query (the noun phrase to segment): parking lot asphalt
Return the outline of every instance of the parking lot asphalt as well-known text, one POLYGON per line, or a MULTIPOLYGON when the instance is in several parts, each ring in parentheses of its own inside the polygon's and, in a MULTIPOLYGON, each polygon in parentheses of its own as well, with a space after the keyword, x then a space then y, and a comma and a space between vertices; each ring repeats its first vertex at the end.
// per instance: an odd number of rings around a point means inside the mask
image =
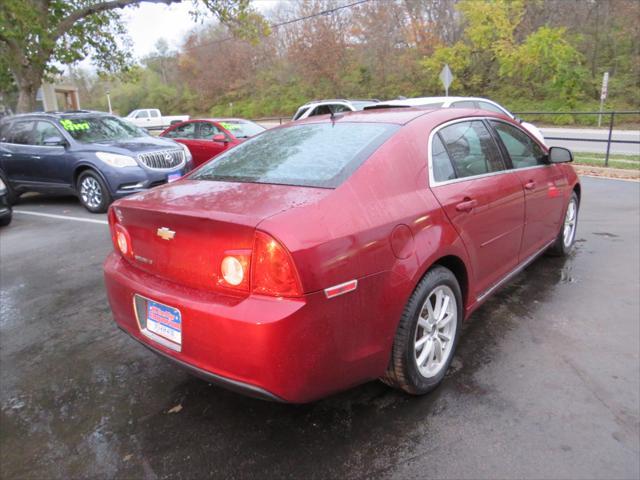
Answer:
POLYGON ((38 215, 32 213, 105 221, 105 215, 89 215, 72 199, 54 199, 35 196, 23 199, 10 226, 0 230, 0 478, 321 478, 557 478, 637 478, 640 474, 640 183, 585 178, 576 252, 567 260, 542 256, 476 312, 466 326, 452 368, 441 387, 425 397, 409 397, 375 381, 310 405, 285 405, 251 399, 211 386, 166 362, 127 337, 112 322, 103 285, 101 264, 111 247, 107 225, 38 215))

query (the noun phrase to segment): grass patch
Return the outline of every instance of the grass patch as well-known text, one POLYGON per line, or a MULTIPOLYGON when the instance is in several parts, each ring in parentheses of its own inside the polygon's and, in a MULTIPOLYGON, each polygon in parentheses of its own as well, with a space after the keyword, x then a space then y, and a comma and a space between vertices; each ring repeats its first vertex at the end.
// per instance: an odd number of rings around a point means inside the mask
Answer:
MULTIPOLYGON (((616 155, 610 155, 608 167, 631 170, 640 170, 640 156, 634 155, 622 155, 618 154, 616 155)), ((598 153, 586 153, 576 152, 574 155, 574 163, 578 165, 583 165, 601 167, 605 166, 604 161, 605 155, 598 153)))

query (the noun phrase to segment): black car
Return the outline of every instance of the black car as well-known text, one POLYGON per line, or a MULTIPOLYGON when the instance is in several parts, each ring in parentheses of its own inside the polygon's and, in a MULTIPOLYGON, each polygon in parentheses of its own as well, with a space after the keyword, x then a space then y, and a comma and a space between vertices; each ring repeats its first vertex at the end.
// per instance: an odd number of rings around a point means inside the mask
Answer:
POLYGON ((11 206, 9 202, 8 193, 8 188, 4 182, 0 177, 0 226, 6 226, 10 224, 12 219, 12 210, 11 206))
POLYGON ((105 212, 111 202, 115 199, 177 179, 192 168, 191 154, 185 146, 166 138, 153 137, 143 130, 117 117, 99 112, 76 111, 60 113, 36 113, 12 116, 0 121, 0 178, 6 183, 10 202, 14 202, 20 194, 30 191, 45 193, 70 193, 78 196, 81 202, 89 211, 97 213, 105 212))

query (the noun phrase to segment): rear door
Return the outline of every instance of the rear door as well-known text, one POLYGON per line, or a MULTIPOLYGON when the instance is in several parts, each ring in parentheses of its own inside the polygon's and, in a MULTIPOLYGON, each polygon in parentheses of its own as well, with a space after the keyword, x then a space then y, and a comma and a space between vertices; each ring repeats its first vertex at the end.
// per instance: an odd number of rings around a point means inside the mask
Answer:
POLYGON ((13 184, 16 184, 33 181, 35 172, 32 171, 32 166, 29 160, 31 153, 30 145, 33 141, 33 132, 35 125, 35 120, 18 120, 12 122, 4 135, 6 135, 1 145, 2 167, 7 176, 13 184))
POLYGON ((512 124, 498 120, 491 120, 490 123, 497 134, 501 147, 509 155, 512 165, 522 184, 525 192, 526 206, 525 224, 521 252, 521 261, 537 252, 556 237, 560 229, 564 213, 565 197, 569 184, 561 169, 558 165, 548 163, 545 152, 535 140, 524 130, 512 124))
POLYGON ((481 119, 469 119, 447 124, 432 134, 430 158, 430 181, 432 190, 465 244, 470 259, 478 295, 487 291, 517 266, 524 223, 524 196, 522 184, 517 174, 508 170, 498 147, 487 125, 481 119))

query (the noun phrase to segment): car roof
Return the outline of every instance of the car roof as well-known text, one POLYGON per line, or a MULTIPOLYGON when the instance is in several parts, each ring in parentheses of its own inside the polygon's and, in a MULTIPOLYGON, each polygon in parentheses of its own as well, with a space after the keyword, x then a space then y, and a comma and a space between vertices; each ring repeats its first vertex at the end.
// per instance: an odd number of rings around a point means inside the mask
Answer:
POLYGON ((363 99, 357 98, 347 99, 341 98, 343 99, 319 99, 308 101, 299 108, 305 107, 316 104, 328 103, 337 102, 349 103, 354 102, 367 102, 376 103, 381 101, 378 99, 363 99))
POLYGON ((452 120, 476 117, 491 117, 512 120, 506 115, 495 112, 489 112, 484 110, 472 108, 445 108, 437 107, 431 108, 425 107, 411 107, 395 109, 378 109, 340 113, 333 116, 327 115, 316 116, 286 124, 281 127, 318 123, 324 123, 328 121, 338 122, 359 123, 385 123, 401 125, 405 125, 419 118, 428 117, 433 119, 434 124, 441 124, 452 120))
POLYGON ((333 115, 322 115, 310 117, 305 119, 290 123, 291 125, 298 124, 323 123, 328 120, 338 122, 342 121, 347 122, 358 122, 367 123, 371 122, 380 123, 387 123, 403 125, 421 116, 425 115, 439 109, 417 108, 404 108, 402 109, 391 109, 373 110, 349 112, 343 112, 333 115))
POLYGON ((36 118, 57 119, 65 119, 70 118, 85 117, 89 115, 100 116, 109 116, 111 115, 105 112, 86 110, 74 110, 70 111, 63 111, 33 112, 13 115, 5 118, 8 120, 14 120, 36 118))
POLYGON ((255 123, 250 120, 241 118, 228 117, 222 118, 193 118, 188 121, 200 121, 221 122, 236 122, 255 123))

